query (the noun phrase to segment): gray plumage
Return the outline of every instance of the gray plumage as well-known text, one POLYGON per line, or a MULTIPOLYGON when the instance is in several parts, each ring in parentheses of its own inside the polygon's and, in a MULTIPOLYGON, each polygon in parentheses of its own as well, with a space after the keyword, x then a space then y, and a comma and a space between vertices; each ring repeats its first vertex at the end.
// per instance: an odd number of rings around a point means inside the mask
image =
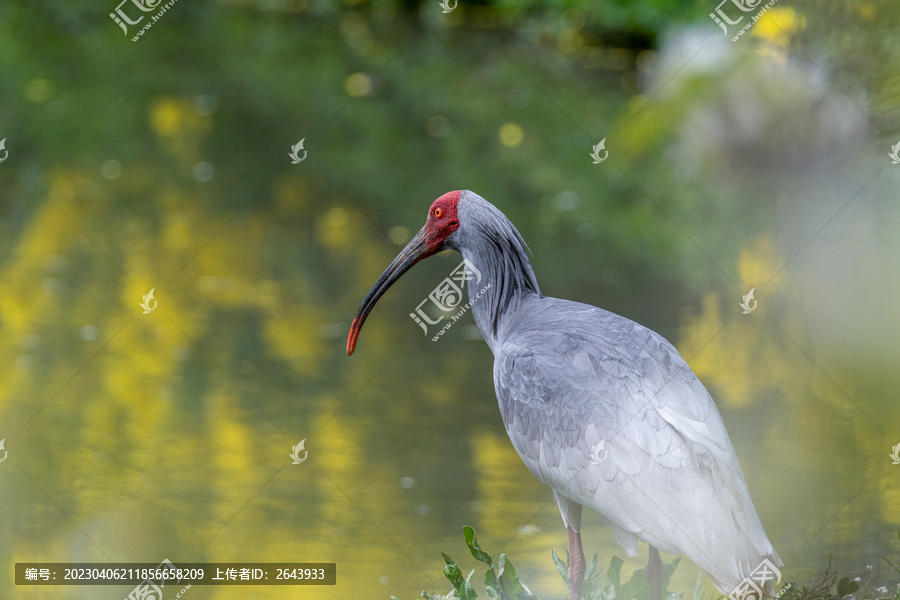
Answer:
POLYGON ((665 552, 685 554, 706 572, 723 593, 729 593, 766 558, 778 567, 782 564, 768 540, 753 505, 738 460, 713 400, 678 352, 664 337, 626 318, 586 304, 542 296, 528 257, 528 248, 515 227, 499 210, 472 192, 463 191, 458 203, 460 227, 446 239, 445 246, 458 250, 483 275, 480 284, 468 286, 473 315, 494 356, 494 381, 501 414, 513 446, 534 476, 555 490, 565 524, 580 529, 580 504, 604 514, 616 538, 630 556, 636 555, 638 538, 665 552), (595 451, 602 441, 604 453, 602 461, 595 451), (482 299, 474 299, 483 288, 488 288, 482 299))

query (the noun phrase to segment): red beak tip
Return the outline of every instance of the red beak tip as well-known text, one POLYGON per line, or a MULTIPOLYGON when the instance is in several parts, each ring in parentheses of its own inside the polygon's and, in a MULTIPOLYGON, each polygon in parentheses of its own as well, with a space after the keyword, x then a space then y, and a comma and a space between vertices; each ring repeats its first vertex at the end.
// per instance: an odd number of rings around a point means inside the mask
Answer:
POLYGON ((349 332, 346 347, 347 356, 351 356, 355 350, 357 339, 359 335, 359 330, 356 325, 356 319, 354 319, 349 332))

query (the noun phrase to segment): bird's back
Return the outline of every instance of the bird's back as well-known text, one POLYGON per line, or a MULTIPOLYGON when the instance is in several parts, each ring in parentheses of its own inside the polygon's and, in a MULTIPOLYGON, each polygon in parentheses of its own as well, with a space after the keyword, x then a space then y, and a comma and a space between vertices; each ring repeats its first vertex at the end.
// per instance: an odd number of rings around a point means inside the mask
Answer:
POLYGON ((660 335, 628 319, 593 306, 530 294, 505 328, 495 348, 494 380, 503 420, 514 447, 533 474, 567 499, 598 511, 606 517, 622 547, 632 556, 636 554, 638 537, 665 552, 686 554, 710 576, 719 589, 728 594, 767 558, 775 567, 782 564, 767 538, 751 500, 736 455, 712 398, 674 347, 660 335))

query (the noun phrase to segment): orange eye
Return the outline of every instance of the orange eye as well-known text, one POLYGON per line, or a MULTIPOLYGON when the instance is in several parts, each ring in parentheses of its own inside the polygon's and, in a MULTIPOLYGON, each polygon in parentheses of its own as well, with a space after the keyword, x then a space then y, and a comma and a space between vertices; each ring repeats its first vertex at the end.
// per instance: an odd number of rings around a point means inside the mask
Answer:
POLYGON ((441 218, 443 214, 443 212, 441 208, 436 208, 433 213, 436 218, 441 218))

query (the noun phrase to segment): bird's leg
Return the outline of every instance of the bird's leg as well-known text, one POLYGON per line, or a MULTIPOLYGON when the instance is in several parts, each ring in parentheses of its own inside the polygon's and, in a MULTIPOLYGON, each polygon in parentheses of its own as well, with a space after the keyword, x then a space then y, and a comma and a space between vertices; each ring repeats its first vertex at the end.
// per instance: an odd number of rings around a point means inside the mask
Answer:
POLYGON ((568 568, 569 590, 569 600, 581 600, 581 594, 585 572, 586 562, 582 547, 580 532, 574 529, 570 526, 567 526, 568 539, 569 543, 569 561, 568 568))
POLYGON ((645 569, 645 576, 649 584, 652 600, 661 600, 662 596, 662 562, 658 550, 651 545, 649 548, 649 557, 647 565, 645 569))

